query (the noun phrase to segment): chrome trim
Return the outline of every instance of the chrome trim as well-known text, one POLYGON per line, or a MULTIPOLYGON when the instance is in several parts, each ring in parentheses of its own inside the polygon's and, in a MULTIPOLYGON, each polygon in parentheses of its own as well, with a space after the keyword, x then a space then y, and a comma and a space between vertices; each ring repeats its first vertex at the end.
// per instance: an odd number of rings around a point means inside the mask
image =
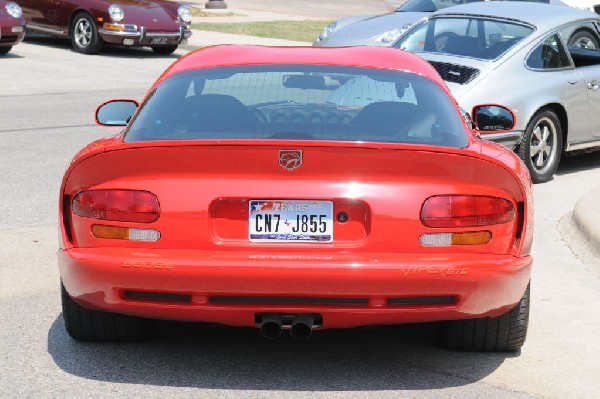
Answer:
POLYGON ((58 34, 62 35, 66 33, 65 32, 64 30, 49 28, 29 23, 26 25, 27 29, 36 30, 48 33, 58 34))
POLYGON ((572 143, 567 143, 567 145, 565 151, 573 151, 577 150, 590 148, 595 147, 600 147, 600 138, 594 138, 593 140, 583 141, 572 143))
POLYGON ((134 38, 140 37, 140 32, 119 31, 113 30, 109 30, 101 28, 99 30, 98 28, 98 33, 104 35, 109 35, 121 37, 136 37, 134 38))
POLYGON ((146 32, 146 27, 142 26, 140 28, 140 41, 144 39, 146 35, 147 31, 146 32))
POLYGON ((512 150, 519 144, 521 140, 523 135, 523 131, 509 131, 511 132, 493 133, 478 133, 479 137, 486 140, 492 141, 507 147, 512 150))

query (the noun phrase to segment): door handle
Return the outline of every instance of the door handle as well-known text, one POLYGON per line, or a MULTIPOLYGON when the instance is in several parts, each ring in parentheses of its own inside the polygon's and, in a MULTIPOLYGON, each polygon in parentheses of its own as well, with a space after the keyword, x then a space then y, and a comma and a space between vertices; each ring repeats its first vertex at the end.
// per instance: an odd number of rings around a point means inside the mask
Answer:
POLYGON ((590 90, 597 90, 600 86, 597 82, 598 81, 587 82, 587 88, 590 90))

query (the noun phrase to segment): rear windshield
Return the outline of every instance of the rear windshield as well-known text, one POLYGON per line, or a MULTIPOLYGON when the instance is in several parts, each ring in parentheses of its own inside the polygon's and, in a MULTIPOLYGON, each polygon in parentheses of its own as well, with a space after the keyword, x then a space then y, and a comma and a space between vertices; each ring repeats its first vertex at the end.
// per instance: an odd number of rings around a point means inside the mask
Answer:
POLYGON ((127 130, 125 141, 212 139, 224 140, 233 139, 287 139, 310 140, 362 141, 429 144, 442 146, 464 147, 468 140, 460 117, 449 98, 441 88, 431 81, 414 73, 366 68, 305 65, 271 65, 209 68, 183 72, 170 77, 160 84, 148 98, 127 130))
POLYGON ((416 27, 407 33, 395 43, 394 47, 413 52, 426 52, 446 54, 488 60, 494 60, 498 58, 535 30, 530 26, 509 21, 476 17, 455 17, 449 16, 445 17, 432 18, 416 27))

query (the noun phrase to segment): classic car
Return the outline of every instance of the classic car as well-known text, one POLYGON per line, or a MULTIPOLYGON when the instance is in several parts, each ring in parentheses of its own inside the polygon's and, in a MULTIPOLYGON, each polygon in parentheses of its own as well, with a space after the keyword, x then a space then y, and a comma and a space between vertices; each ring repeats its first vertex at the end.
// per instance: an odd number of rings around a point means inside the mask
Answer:
MULTIPOLYGON (((520 158, 504 147, 478 137, 437 73, 428 63, 412 53, 379 47, 336 48, 235 46, 205 47, 178 60, 159 77, 139 106, 135 100, 115 100, 100 105, 95 118, 101 124, 125 128, 114 136, 94 142, 77 154, 66 172, 60 190, 60 248, 57 255, 62 284, 63 315, 67 332, 76 340, 119 341, 142 339, 152 332, 147 319, 171 319, 256 327, 265 338, 278 338, 285 329, 296 339, 308 339, 315 330, 442 320, 443 342, 449 348, 479 351, 515 351, 524 343, 528 317, 533 213, 531 180, 520 158)), ((475 110, 476 128, 509 130, 515 122, 510 109, 489 103, 475 110)))
MULTIPOLYGON (((377 45, 382 46, 389 46, 395 42, 402 33, 415 23, 433 12, 461 4, 482 1, 492 1, 490 0, 408 0, 398 7, 394 12, 382 15, 363 15, 346 17, 327 25, 312 45, 319 46, 377 45)), ((562 4, 561 0, 507 0, 511 1, 524 1, 562 4)))
POLYGON ((129 46, 146 46, 160 54, 172 54, 182 42, 191 36, 190 24, 192 19, 190 7, 166 0, 152 0, 144 1, 126 0, 120 1, 98 0, 68 0, 57 2, 45 0, 20 0, 27 23, 27 29, 36 32, 61 37, 70 38, 73 49, 78 52, 89 54, 99 53, 105 43, 129 46))
POLYGON ((414 27, 400 38, 394 47, 415 52, 432 64, 442 76, 461 106, 466 110, 483 103, 500 103, 512 109, 517 117, 517 125, 510 131, 482 136, 503 144, 516 151, 528 167, 534 182, 545 182, 552 179, 563 152, 574 154, 580 151, 589 151, 600 146, 600 130, 594 116, 600 111, 600 53, 597 49, 600 42, 598 27, 600 17, 594 13, 569 7, 530 3, 487 2, 460 6, 435 13, 414 27))
POLYGON ((12 2, 8 2, 4 0, 0 0, 0 55, 7 54, 13 46, 19 43, 23 40, 25 33, 25 28, 26 24, 22 15, 22 11, 18 4, 12 2))

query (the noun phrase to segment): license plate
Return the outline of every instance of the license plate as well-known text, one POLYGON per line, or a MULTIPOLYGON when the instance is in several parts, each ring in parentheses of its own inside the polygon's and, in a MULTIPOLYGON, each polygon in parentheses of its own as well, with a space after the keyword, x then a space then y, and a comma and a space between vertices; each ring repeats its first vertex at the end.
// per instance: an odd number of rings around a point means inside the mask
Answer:
POLYGON ((287 200, 251 200, 249 204, 249 240, 253 242, 320 242, 327 243, 333 241, 333 201, 287 200))
POLYGON ((169 40, 165 37, 156 37, 151 39, 151 44, 167 44, 167 40, 169 40))

